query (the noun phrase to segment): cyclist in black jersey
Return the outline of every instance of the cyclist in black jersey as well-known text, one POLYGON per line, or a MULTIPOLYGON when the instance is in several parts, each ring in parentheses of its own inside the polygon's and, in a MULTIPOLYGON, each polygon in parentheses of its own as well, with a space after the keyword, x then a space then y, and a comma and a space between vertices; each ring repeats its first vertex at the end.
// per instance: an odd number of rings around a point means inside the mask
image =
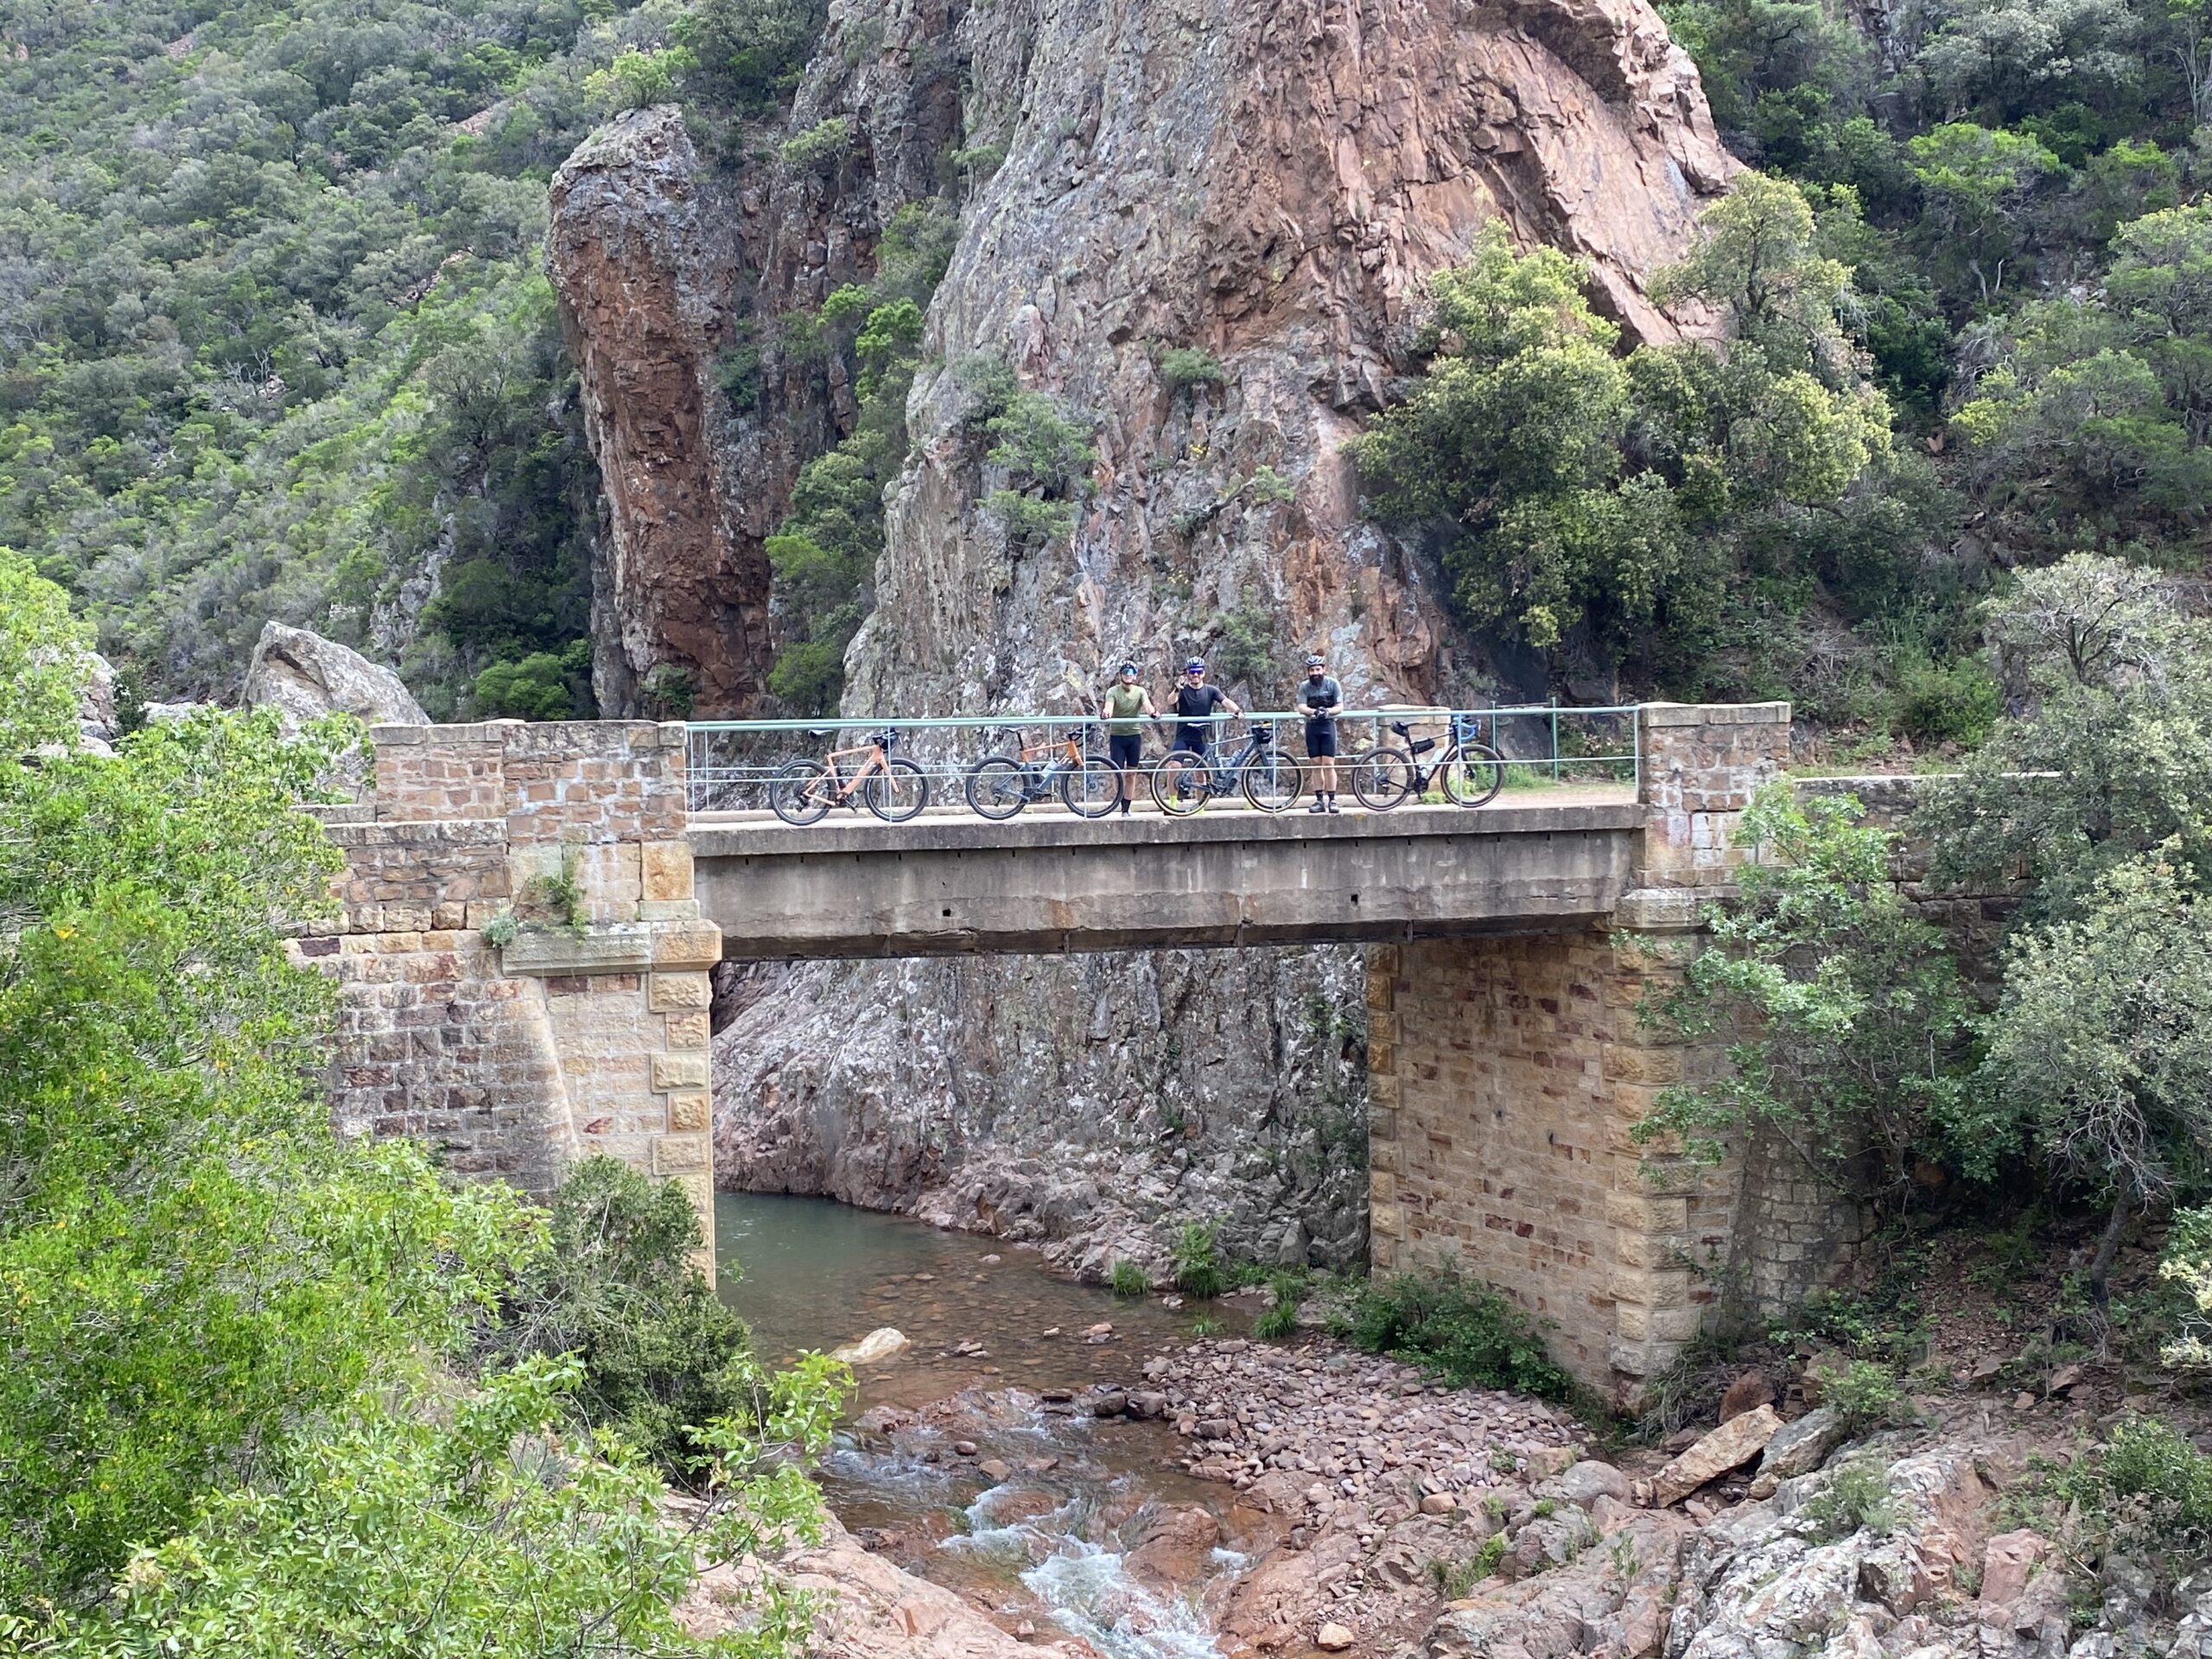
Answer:
POLYGON ((1220 688, 1205 683, 1206 665, 1202 659, 1194 658, 1186 662, 1183 682, 1174 693, 1173 713, 1185 721, 1199 722, 1178 725, 1174 747, 1203 756, 1206 754, 1213 726, 1202 718, 1223 711, 1234 717, 1242 710, 1220 688))

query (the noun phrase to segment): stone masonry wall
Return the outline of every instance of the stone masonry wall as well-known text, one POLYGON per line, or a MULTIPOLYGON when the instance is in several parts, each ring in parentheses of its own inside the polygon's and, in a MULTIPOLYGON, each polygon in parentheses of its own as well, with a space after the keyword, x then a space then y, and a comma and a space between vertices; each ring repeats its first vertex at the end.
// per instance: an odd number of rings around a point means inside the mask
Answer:
POLYGON ((340 1045, 330 1071, 334 1116, 342 1132, 423 1137, 456 1173, 507 1179, 533 1194, 549 1191, 571 1159, 599 1151, 683 1185, 700 1212, 711 1273, 713 1229, 709 1128, 709 970, 720 957, 720 931, 699 918, 685 829, 683 728, 644 722, 499 722, 468 726, 374 728, 375 791, 362 804, 331 814, 330 833, 346 855, 337 923, 296 947, 340 980, 340 1045))
POLYGON ((1763 1286, 1778 1295, 1798 1294, 1826 1261, 1804 1239, 1835 1229, 1834 1195, 1749 1161, 1760 1173, 1748 1189, 1743 1158, 1719 1168, 1693 1164, 1630 1135, 1668 1085, 1710 1075, 1724 1044, 1687 1044, 1639 1018, 1639 1003, 1677 977, 1703 904, 1726 893, 1749 853, 1732 841, 1732 828, 1758 785, 1778 776, 1789 753, 1787 704, 1713 708, 1658 705, 1643 710, 1641 797, 1649 811, 1643 866, 1608 927, 1569 934, 1416 942, 1372 950, 1369 978, 1372 1262, 1380 1269, 1448 1262, 1501 1287, 1550 1324, 1556 1356, 1586 1381, 1629 1400, 1700 1332, 1739 1259, 1760 1263, 1763 1286))

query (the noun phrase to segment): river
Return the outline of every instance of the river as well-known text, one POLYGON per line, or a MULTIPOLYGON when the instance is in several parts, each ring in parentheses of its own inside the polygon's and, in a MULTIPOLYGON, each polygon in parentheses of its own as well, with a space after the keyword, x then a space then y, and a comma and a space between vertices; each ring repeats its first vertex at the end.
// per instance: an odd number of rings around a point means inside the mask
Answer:
MULTIPOLYGON (((833 1349, 887 1325, 905 1332, 910 1344, 893 1357, 861 1368, 854 1415, 819 1475, 827 1500, 843 1523, 903 1568, 966 1593, 1008 1625, 1080 1637, 1110 1659, 1205 1659, 1218 1654, 1207 1608, 1243 1564, 1239 1519, 1225 1487, 1190 1478, 1175 1464, 1179 1437, 1161 1422, 1101 1421, 1039 1397, 1099 1382, 1135 1382, 1147 1357, 1189 1336, 1200 1311, 1156 1297, 1123 1299, 1050 1275, 1033 1251, 817 1199, 722 1193, 715 1202, 723 1297, 749 1320, 759 1353, 779 1362, 804 1349, 833 1349)), ((1229 1330, 1249 1317, 1225 1302, 1203 1311, 1229 1330)))

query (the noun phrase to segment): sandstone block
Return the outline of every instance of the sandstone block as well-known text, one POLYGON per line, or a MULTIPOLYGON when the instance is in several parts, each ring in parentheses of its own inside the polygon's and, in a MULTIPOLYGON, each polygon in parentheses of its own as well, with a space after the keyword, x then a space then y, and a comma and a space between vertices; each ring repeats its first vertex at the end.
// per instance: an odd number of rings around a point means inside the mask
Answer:
POLYGON ((690 843, 684 840, 647 842, 641 848, 643 898, 648 900, 681 900, 693 898, 693 859, 690 843))
POLYGON ((709 1015, 701 1011, 683 1014, 671 1014, 666 1017, 667 1046, 672 1050, 706 1049, 710 1040, 709 1015))
POLYGON ((711 1167, 711 1148, 709 1141, 704 1135, 670 1135, 657 1137, 653 1143, 653 1173, 661 1176, 707 1170, 711 1167))
POLYGON ((688 1133, 703 1131, 709 1127, 711 1120, 711 1096, 705 1091, 688 1091, 671 1094, 668 1108, 668 1124, 671 1130, 688 1133))
POLYGON ((1681 1500, 1707 1483, 1745 1464, 1761 1452, 1783 1426, 1770 1405, 1764 1405, 1716 1428, 1662 1468, 1653 1479, 1653 1503, 1662 1509, 1681 1500))
POLYGON ((652 960, 655 966, 664 970, 689 969, 702 970, 711 968, 721 959, 721 937, 720 929, 709 922, 657 926, 653 938, 652 960))
POLYGON ((709 1082, 709 1060, 706 1052, 658 1053, 652 1059, 652 1088, 657 1091, 708 1088, 709 1082))
POLYGON ((672 1012, 708 1009, 710 1005, 712 995, 710 977, 706 972, 663 972, 653 974, 649 995, 649 1007, 653 1012, 672 1012))

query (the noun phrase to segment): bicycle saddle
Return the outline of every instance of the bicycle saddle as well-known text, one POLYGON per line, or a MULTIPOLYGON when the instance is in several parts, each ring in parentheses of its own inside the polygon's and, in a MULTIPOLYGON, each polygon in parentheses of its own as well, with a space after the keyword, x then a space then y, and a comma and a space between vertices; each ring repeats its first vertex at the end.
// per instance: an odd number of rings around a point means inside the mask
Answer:
POLYGON ((834 741, 837 734, 836 728, 807 728, 804 734, 809 740, 819 743, 826 744, 834 741))

